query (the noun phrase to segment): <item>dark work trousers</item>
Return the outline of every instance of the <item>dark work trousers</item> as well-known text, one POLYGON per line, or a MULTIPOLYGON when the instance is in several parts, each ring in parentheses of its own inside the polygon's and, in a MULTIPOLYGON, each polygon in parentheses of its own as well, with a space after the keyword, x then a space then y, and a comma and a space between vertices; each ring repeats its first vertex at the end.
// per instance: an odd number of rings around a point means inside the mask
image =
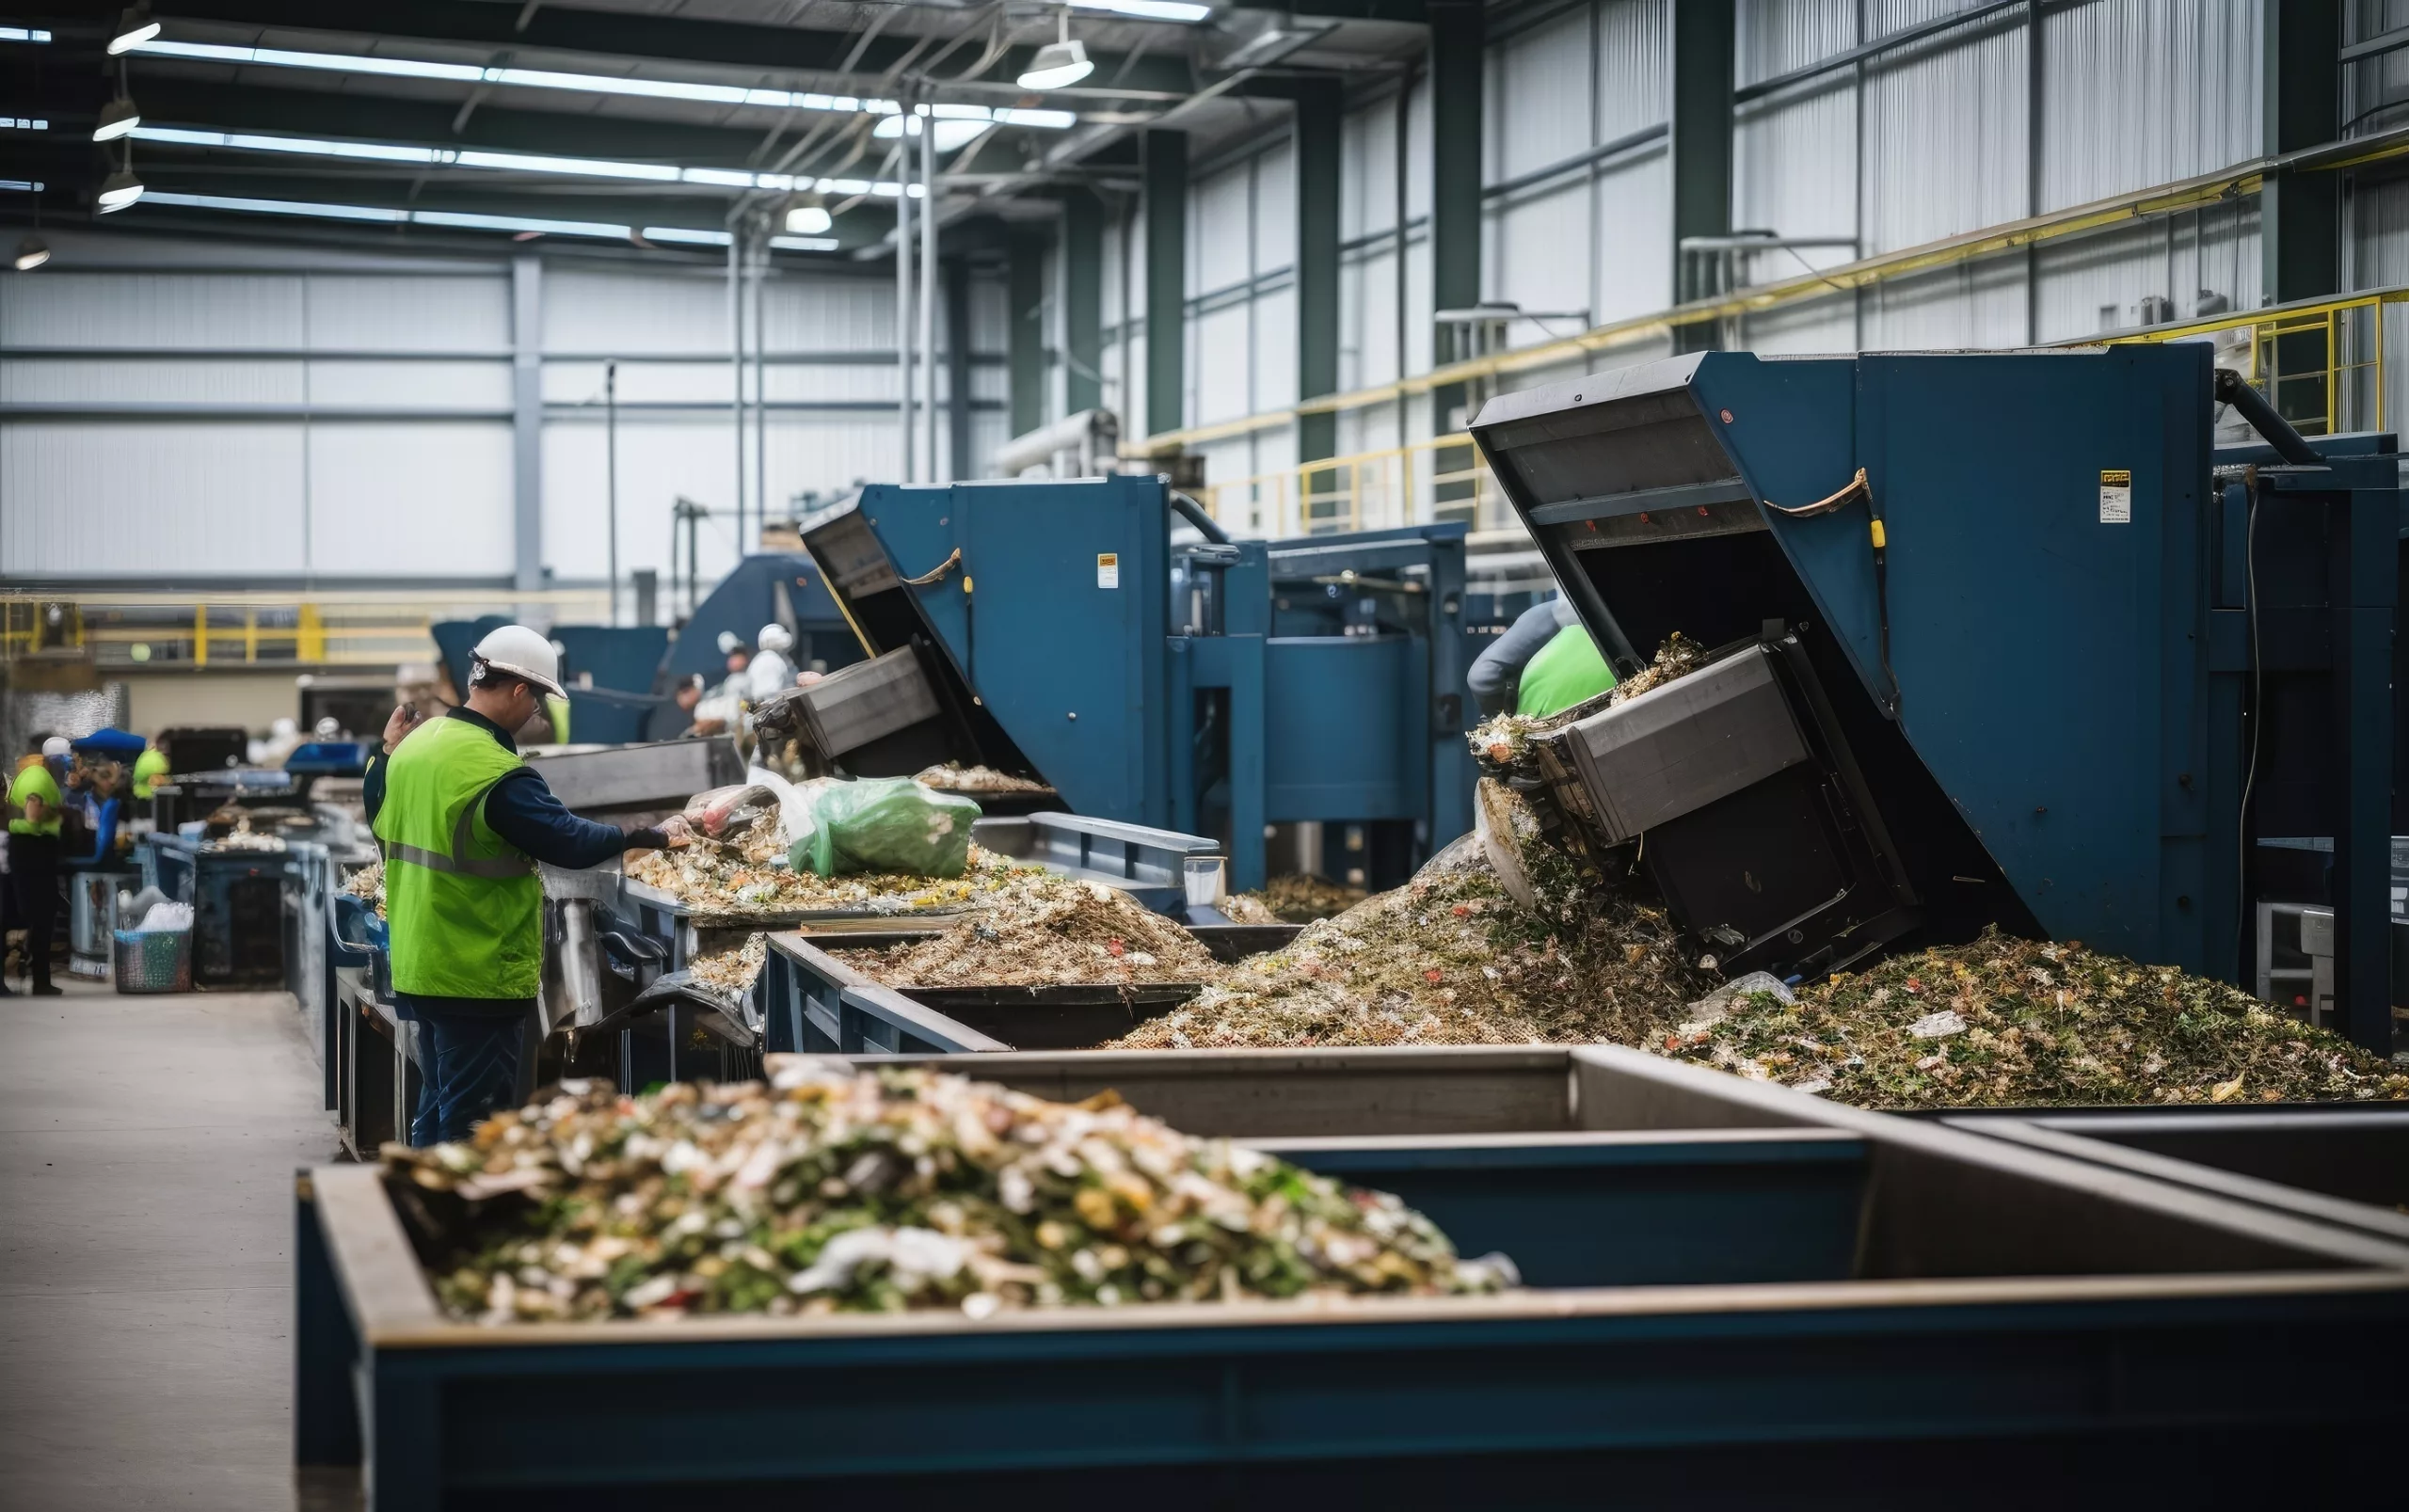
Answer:
POLYGON ((475 1125, 498 1108, 513 1106, 518 1088, 525 1012, 516 1011, 454 1013, 429 1011, 421 997, 410 1005, 420 1028, 423 1085, 409 1133, 409 1144, 419 1148, 467 1138, 475 1125))
POLYGON ((48 836, 10 835, 10 869, 7 879, 8 926, 24 931, 27 973, 35 991, 46 990, 51 986, 51 950, 60 901, 57 839, 48 836))

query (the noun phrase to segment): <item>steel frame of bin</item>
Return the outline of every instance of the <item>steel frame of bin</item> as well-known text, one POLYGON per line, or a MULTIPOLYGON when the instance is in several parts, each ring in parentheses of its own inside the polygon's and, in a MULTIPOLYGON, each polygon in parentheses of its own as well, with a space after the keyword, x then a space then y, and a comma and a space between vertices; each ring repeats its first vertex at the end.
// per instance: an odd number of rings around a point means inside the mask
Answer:
POLYGON ((755 1001, 763 1017, 762 1042, 766 1051, 855 1055, 901 1055, 1003 1052, 1011 1047, 845 966, 798 934, 774 933, 768 939, 763 969, 755 986, 755 1001))
MULTIPOLYGON (((2380 1456, 2301 1462, 2300 1445, 2358 1440, 2409 1409, 2409 1382, 2393 1362, 2409 1336, 2409 1249, 1942 1126, 1864 1114, 1623 1050, 1259 1054, 1218 1092, 1236 1116, 1311 1112, 1298 1088, 1350 1065, 1381 1084, 1369 1121, 1476 1123, 1606 1113, 1667 1133, 1614 1148, 1656 1155, 1731 1138, 1684 1130, 1758 1126, 1863 1145, 1882 1202, 1939 1208, 1921 1233, 1891 1232, 1874 1215, 1857 1238, 1859 1272, 1921 1279, 1573 1289, 1494 1297, 1031 1312, 972 1322, 954 1314, 472 1328, 442 1316, 373 1170, 339 1167, 303 1174, 297 1208, 296 1457, 305 1465, 361 1463, 379 1512, 439 1506, 459 1492, 519 1498, 549 1489, 745 1488, 838 1477, 926 1477, 919 1488, 1010 1495, 1014 1472, 1140 1477, 1167 1495, 1191 1483, 1269 1505, 1325 1505, 1334 1486, 1444 1499, 1454 1476, 1483 1504, 1581 1496, 1661 1471, 1703 1492, 1832 1441, 1866 1470, 1902 1472, 1872 1504, 1923 1504, 1979 1441, 1980 1485, 2072 1473, 2058 1488, 2183 1473, 2134 1447, 2216 1441, 2219 1476, 2280 1465, 2296 1480, 2381 1484, 2396 1472, 2380 1456), (2175 1254, 2195 1273, 2072 1274, 2175 1254), (1440 1064, 1498 1072, 1450 1096, 1440 1064), (1173 1466, 1209 1472, 1196 1483, 1160 1477, 1173 1466)), ((983 1056, 967 1067, 1034 1090, 1144 1069, 1149 1057, 983 1056)), ((1156 1090, 1213 1065, 1204 1054, 1151 1057, 1156 1090)))

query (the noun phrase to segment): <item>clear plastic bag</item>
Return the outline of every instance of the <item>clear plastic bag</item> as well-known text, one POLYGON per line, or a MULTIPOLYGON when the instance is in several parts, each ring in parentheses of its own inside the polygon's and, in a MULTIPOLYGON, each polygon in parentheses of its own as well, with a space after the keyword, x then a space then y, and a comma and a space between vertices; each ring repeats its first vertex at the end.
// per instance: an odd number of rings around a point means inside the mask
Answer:
POLYGON ((747 782, 707 791, 689 798, 683 815, 695 831, 716 840, 746 830, 765 816, 777 812, 779 796, 765 785, 747 782))
POLYGON ((966 868, 972 824, 982 813, 971 799, 937 792, 908 777, 826 783, 804 789, 812 809, 809 832, 795 840, 789 853, 791 867, 825 877, 857 872, 958 878, 966 868))

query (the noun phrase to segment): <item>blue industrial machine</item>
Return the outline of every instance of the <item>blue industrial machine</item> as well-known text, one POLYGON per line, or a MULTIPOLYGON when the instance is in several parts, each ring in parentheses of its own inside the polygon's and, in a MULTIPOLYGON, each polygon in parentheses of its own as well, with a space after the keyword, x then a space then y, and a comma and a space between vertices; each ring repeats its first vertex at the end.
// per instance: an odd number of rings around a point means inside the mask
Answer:
POLYGON ((1495 398, 1472 428, 1501 485, 1608 657, 1629 668, 1677 630, 1715 651, 1707 670, 1572 723, 1542 749, 1540 765, 1576 846, 1635 847, 1681 922, 1734 966, 1813 974, 1908 938, 1964 938, 1989 923, 2243 982, 2244 910, 2269 884, 2258 836, 2312 836, 2331 862, 2306 880, 2335 915, 2335 999, 2358 1043, 2391 1048, 2385 885, 2395 783, 2393 645, 2403 499, 2390 437, 2305 441, 2197 344, 2046 353, 1909 354, 1766 360, 1743 353, 1704 353, 1495 398), (2270 444, 2211 452, 2212 410, 2231 403, 2270 444))
POLYGON ((1360 829, 1368 883, 1390 883, 1470 826, 1472 775, 1464 744, 1464 676, 1473 645, 1463 627, 1463 527, 1449 524, 1285 542, 1233 541, 1158 476, 1121 476, 1076 481, 873 487, 804 523, 804 542, 873 661, 802 692, 803 722, 820 751, 857 775, 897 774, 940 759, 982 764, 1049 784, 1076 814, 1225 838, 1236 887, 1259 886, 1266 875, 1265 826, 1316 822, 1360 829), (1203 538, 1173 543, 1173 511, 1185 513, 1203 538))

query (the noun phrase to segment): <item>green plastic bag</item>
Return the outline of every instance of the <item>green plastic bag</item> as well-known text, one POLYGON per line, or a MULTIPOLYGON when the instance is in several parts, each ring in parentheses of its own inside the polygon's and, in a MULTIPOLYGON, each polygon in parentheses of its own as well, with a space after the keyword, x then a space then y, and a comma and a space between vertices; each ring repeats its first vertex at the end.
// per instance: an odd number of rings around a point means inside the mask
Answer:
POLYGON ((966 867, 972 822, 982 815, 980 806, 968 798, 937 792, 907 777, 830 782, 804 791, 812 820, 807 833, 791 844, 789 862, 797 872, 808 869, 823 878, 847 873, 881 873, 949 878, 961 876, 966 867))

